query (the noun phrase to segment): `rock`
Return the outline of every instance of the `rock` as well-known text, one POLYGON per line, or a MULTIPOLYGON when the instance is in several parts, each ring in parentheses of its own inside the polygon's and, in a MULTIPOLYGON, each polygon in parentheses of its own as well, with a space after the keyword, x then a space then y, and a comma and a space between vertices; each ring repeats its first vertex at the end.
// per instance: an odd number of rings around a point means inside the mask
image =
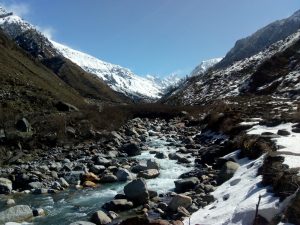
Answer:
POLYGON ((127 200, 128 199, 117 199, 113 200, 104 204, 103 208, 110 211, 112 210, 115 211, 125 211, 131 209, 133 207, 133 203, 132 202, 127 200))
POLYGON ((113 211, 109 211, 108 214, 109 217, 113 220, 119 217, 119 215, 113 211))
POLYGON ((84 187, 95 188, 97 186, 96 183, 95 183, 91 181, 85 181, 83 184, 84 187))
POLYGON ((68 225, 96 225, 96 224, 91 222, 85 221, 78 221, 74 222, 68 225))
POLYGON ((148 190, 150 199, 157 197, 158 195, 157 191, 153 190, 148 190))
POLYGON ((56 103, 55 107, 56 107, 58 111, 66 112, 75 111, 79 111, 78 108, 70 104, 65 102, 59 101, 60 102, 56 103))
POLYGON ((67 188, 69 187, 69 183, 62 177, 60 179, 59 177, 59 182, 62 187, 67 188))
POLYGON ((9 199, 6 201, 6 205, 11 206, 11 205, 15 205, 15 203, 14 199, 9 199))
POLYGON ((86 181, 97 182, 101 179, 96 175, 93 173, 89 172, 84 174, 83 174, 81 178, 81 181, 84 182, 86 181))
POLYGON ((11 193, 12 189, 12 181, 8 180, 10 179, 4 178, 0 178, 0 194, 7 194, 11 193))
POLYGON ((70 136, 71 137, 76 137, 76 132, 75 128, 69 126, 65 128, 65 130, 66 134, 70 136))
POLYGON ((43 183, 39 182, 30 182, 28 185, 29 188, 32 189, 39 189, 44 187, 43 183))
POLYGON ((168 206, 169 209, 173 211, 177 211, 178 207, 182 207, 187 208, 192 205, 192 201, 191 197, 185 195, 179 194, 177 195, 175 195, 170 202, 168 206))
POLYGON ((279 130, 278 129, 277 134, 282 136, 286 136, 290 135, 290 132, 286 130, 279 130))
POLYGON ((160 174, 160 172, 156 169, 149 169, 139 172, 138 177, 141 177, 146 179, 150 179, 158 177, 160 174))
POLYGON ((173 160, 177 160, 182 157, 177 153, 169 153, 168 158, 169 156, 169 159, 173 160))
POLYGON ((107 158, 101 157, 100 156, 95 159, 95 163, 98 165, 108 166, 111 165, 111 160, 105 159, 107 158))
MULTIPOLYGON (((293 127, 292 132, 296 133, 300 133, 300 128, 294 128, 293 127)), ((0 138, 1 138, 1 137, 0 136, 0 138)))
POLYGON ((130 144, 126 144, 122 146, 120 150, 123 152, 124 152, 129 156, 135 156, 140 154, 141 152, 141 150, 139 146, 135 143, 128 143, 130 144))
POLYGON ((27 205, 17 205, 9 208, 1 212, 0 213, 0 224, 3 224, 7 222, 12 222, 25 221, 30 219, 33 217, 33 213, 31 208, 27 205))
POLYGON ((189 178, 181 179, 174 182, 175 184, 175 191, 179 193, 181 193, 195 188, 200 182, 198 178, 196 177, 191 177, 189 178))
POLYGON ((91 172, 96 174, 100 174, 105 171, 106 167, 102 165, 92 165, 90 169, 91 172))
POLYGON ((132 174, 126 169, 121 168, 119 169, 118 170, 116 174, 116 176, 119 181, 123 181, 132 180, 132 174))
POLYGON ((218 175, 217 181, 220 185, 221 184, 230 179, 234 174, 239 167, 239 164, 231 161, 229 161, 225 163, 221 169, 218 175))
POLYGON ((157 152, 155 156, 155 157, 159 159, 164 159, 168 157, 162 152, 157 152))
POLYGON ((139 164, 134 165, 131 169, 131 170, 133 173, 137 173, 144 170, 148 169, 146 165, 145 165, 141 162, 137 163, 139 164))
POLYGON ((112 183, 118 181, 117 177, 115 175, 111 174, 105 174, 102 178, 101 176, 100 182, 103 183, 112 183))
POLYGON ((154 169, 159 170, 159 163, 154 159, 148 159, 147 162, 147 169, 154 169))
POLYGON ((143 216, 144 217, 138 216, 140 217, 135 217, 129 218, 121 222, 119 225, 149 225, 149 219, 147 217, 143 216))
POLYGON ((105 225, 111 223, 112 221, 107 215, 107 214, 100 210, 96 212, 92 215, 91 221, 97 225, 105 225))
POLYGON ((45 214, 45 213, 44 209, 40 208, 36 208, 38 209, 34 209, 33 212, 33 216, 35 217, 40 216, 44 216, 45 214))
POLYGON ((126 198, 130 200, 135 204, 140 205, 146 203, 149 199, 149 194, 145 180, 141 178, 137 179, 136 179, 127 184, 124 188, 124 192, 126 196, 126 198))
POLYGON ((18 120, 16 124, 16 129, 21 132, 31 132, 31 126, 27 119, 25 118, 21 118, 23 119, 18 120))

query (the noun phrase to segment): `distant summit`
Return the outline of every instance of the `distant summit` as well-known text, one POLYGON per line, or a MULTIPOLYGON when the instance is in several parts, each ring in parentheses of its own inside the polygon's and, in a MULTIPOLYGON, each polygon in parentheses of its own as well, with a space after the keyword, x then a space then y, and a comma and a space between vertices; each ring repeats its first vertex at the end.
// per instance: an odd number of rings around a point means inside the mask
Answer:
POLYGON ((190 76, 196 76, 201 74, 205 72, 210 68, 212 67, 223 59, 224 58, 215 58, 207 60, 201 62, 191 73, 190 76))

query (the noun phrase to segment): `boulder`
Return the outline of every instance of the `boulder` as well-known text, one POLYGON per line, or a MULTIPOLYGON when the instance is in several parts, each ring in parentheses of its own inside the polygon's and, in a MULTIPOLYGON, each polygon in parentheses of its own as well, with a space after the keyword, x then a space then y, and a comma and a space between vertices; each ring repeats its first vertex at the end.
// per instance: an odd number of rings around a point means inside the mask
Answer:
POLYGON ((162 152, 157 152, 155 156, 155 157, 159 159, 164 159, 168 157, 162 152))
POLYGON ((127 184, 124 188, 124 192, 126 196, 126 198, 133 202, 134 204, 139 205, 143 204, 148 202, 149 198, 149 194, 147 186, 145 180, 141 178, 137 179, 136 179, 127 184))
POLYGON ((69 187, 69 183, 62 177, 60 179, 59 177, 59 182, 62 187, 67 188, 69 187))
POLYGON ((85 181, 82 185, 85 187, 95 188, 97 186, 96 183, 95 183, 91 181, 85 181))
POLYGON ((81 181, 84 182, 86 181, 97 182, 101 179, 96 175, 93 173, 89 172, 84 174, 81 176, 81 181))
POLYGON ((129 156, 135 156, 141 154, 141 150, 139 146, 138 147, 137 143, 128 143, 130 144, 126 144, 122 146, 120 150, 123 152, 124 152, 129 156))
POLYGON ((43 183, 39 182, 30 182, 29 184, 28 182, 28 187, 31 189, 39 189, 44 187, 43 183))
POLYGON ((103 157, 100 156, 95 159, 95 163, 98 165, 108 166, 111 165, 111 160, 109 160, 103 157))
POLYGON ((121 168, 119 169, 118 170, 116 174, 116 176, 119 181, 123 181, 132 180, 132 175, 127 169, 121 168))
POLYGON ((74 222, 68 225, 96 225, 96 224, 91 222, 85 221, 78 221, 74 222))
POLYGON ((174 182, 175 184, 175 191, 179 193, 182 193, 195 188, 200 182, 198 178, 196 177, 191 177, 189 178, 181 179, 174 182))
POLYGON ((179 194, 177 195, 175 195, 171 200, 168 206, 169 209, 173 211, 177 211, 178 209, 178 207, 182 207, 187 208, 192 205, 192 201, 191 197, 185 195, 179 194))
POLYGON ((118 181, 117 177, 115 175, 111 174, 105 174, 105 175, 101 177, 100 182, 103 183, 112 183, 118 181))
POLYGON ((217 181, 220 185, 221 184, 226 181, 230 179, 234 174, 239 167, 239 164, 231 161, 229 161, 225 163, 221 169, 218 175, 217 181))
POLYGON ((6 205, 11 206, 11 205, 15 205, 15 203, 14 199, 9 199, 6 201, 6 205))
POLYGON ((107 214, 100 210, 96 212, 92 215, 91 220, 91 221, 97 225, 105 225, 111 223, 112 221, 107 215, 107 214))
POLYGON ((145 170, 149 168, 144 164, 141 162, 139 162, 139 163, 131 167, 131 171, 134 173, 137 173, 144 170, 145 170))
POLYGON ((0 194, 7 194, 11 193, 12 189, 12 181, 8 180, 10 179, 4 178, 0 178, 0 194))
POLYGON ((18 205, 11 207, 1 212, 0 213, 0 224, 3 224, 7 222, 16 222, 25 221, 30 219, 33 217, 33 213, 31 208, 27 205, 18 205))
POLYGON ((133 203, 132 202, 127 200, 128 199, 117 199, 113 200, 104 204, 103 208, 109 211, 125 211, 131 209, 133 207, 133 203))
POLYGON ((147 161, 147 169, 154 169, 159 170, 159 163, 154 159, 150 159, 148 160, 147 161))
POLYGON ((277 134, 282 136, 286 136, 290 135, 290 132, 286 130, 279 130, 278 129, 277 134))
POLYGON ((106 167, 103 165, 93 165, 90 167, 90 171, 96 174, 99 174, 105 171, 106 167))
POLYGON ((141 177, 146 179, 150 179, 158 177, 160 174, 160 172, 156 169, 149 169, 139 172, 138 177, 141 177))

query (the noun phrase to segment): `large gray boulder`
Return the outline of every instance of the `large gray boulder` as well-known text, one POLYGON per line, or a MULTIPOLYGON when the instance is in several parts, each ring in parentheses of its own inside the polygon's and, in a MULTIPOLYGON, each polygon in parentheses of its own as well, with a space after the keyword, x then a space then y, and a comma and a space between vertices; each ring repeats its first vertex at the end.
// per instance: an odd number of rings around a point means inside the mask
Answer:
POLYGON ((143 204, 148 202, 149 198, 149 194, 147 186, 145 180, 141 178, 137 179, 136 179, 127 184, 124 188, 124 192, 126 196, 126 198, 133 202, 134 204, 139 205, 143 204))
POLYGON ((141 150, 139 146, 135 143, 128 143, 130 144, 126 144, 122 146, 120 150, 123 152, 124 152, 129 156, 135 156, 140 154, 141 152, 141 150))
POLYGON ((132 180, 132 175, 127 169, 121 168, 119 169, 118 170, 116 174, 116 176, 119 181, 123 181, 132 180))
POLYGON ((18 205, 11 207, 1 212, 0 213, 0 224, 3 224, 7 222, 20 222, 28 220, 32 218, 33 217, 33 213, 31 208, 27 205, 18 205))
POLYGON ((12 189, 12 183, 9 179, 5 178, 0 178, 0 194, 7 194, 11 193, 12 189))
POLYGON ((105 225, 111 223, 112 221, 108 215, 104 212, 100 210, 96 212, 92 215, 91 221, 97 225, 105 225))
POLYGON ((178 207, 182 207, 187 208, 192 205, 192 201, 191 197, 180 194, 176 195, 171 199, 171 200, 168 206, 172 211, 177 211, 178 207))
POLYGON ((219 173, 218 176, 217 180, 219 184, 220 184, 228 180, 233 177, 234 174, 239 167, 240 165, 237 163, 230 161, 229 161, 224 164, 219 173))
POLYGON ((175 191, 179 193, 182 193, 192 189, 196 187, 200 182, 198 178, 196 177, 191 177, 189 178, 181 179, 174 182, 175 184, 175 191))

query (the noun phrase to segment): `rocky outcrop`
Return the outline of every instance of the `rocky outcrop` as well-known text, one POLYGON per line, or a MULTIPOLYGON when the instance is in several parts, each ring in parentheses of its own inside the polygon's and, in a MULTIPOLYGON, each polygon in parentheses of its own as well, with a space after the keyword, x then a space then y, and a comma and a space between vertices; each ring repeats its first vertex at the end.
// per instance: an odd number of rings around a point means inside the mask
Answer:
POLYGON ((3 224, 7 222, 20 222, 28 220, 32 218, 33 217, 33 213, 31 208, 27 205, 18 205, 11 207, 4 211, 0 212, 0 223, 3 224))

